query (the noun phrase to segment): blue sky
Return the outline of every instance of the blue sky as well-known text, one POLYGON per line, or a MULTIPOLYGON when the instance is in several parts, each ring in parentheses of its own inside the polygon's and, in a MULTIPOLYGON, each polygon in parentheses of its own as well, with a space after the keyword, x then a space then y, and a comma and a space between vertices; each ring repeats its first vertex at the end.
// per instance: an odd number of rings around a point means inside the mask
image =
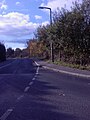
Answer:
MULTIPOLYGON (((69 9, 72 4, 75 0, 0 0, 0 42, 3 42, 5 44, 6 48, 12 47, 14 49, 20 47, 21 49, 25 47, 26 45, 27 40, 33 38, 34 36, 33 34, 35 30, 36 30, 39 25, 44 25, 49 24, 49 11, 43 10, 38 9, 39 6, 44 6, 51 7, 52 11, 52 12, 56 10, 58 8, 64 7, 66 5, 67 8, 69 9)), ((80 1, 81 3, 81 0, 80 1)))

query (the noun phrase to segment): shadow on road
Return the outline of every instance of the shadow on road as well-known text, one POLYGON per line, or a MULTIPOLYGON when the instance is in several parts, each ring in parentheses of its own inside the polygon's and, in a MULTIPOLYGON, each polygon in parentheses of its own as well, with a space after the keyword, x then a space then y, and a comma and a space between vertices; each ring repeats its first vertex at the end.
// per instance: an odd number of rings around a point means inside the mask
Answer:
POLYGON ((55 90, 60 89, 54 86, 51 86, 49 82, 46 82, 42 80, 43 81, 37 80, 36 80, 32 86, 31 86, 29 91, 28 92, 27 94, 26 92, 24 99, 23 97, 23 101, 22 99, 19 104, 17 102, 17 106, 14 111, 7 120, 13 120, 11 119, 16 120, 80 120, 78 119, 73 115, 70 115, 66 113, 61 113, 63 112, 59 110, 61 109, 58 109, 56 101, 55 101, 50 98, 54 98, 54 94, 53 94, 52 90, 55 90))

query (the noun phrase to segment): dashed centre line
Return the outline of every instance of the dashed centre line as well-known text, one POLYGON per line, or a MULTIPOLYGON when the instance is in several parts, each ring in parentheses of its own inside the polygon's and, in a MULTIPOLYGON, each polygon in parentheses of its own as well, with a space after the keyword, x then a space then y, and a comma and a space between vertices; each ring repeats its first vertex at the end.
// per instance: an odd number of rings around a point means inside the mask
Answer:
MULTIPOLYGON (((13 113, 13 108, 9 109, 0 117, 0 120, 6 120, 11 113, 12 111, 13 113)), ((29 82, 29 86, 27 86, 24 90, 24 92, 27 92, 30 88, 30 87, 34 82, 33 81, 35 80, 37 76, 39 71, 39 66, 36 71, 36 73, 34 77, 30 83, 29 82)), ((17 98, 17 102, 21 100, 24 96, 24 94, 22 95, 17 98)), ((0 67, 0 69, 10 65, 12 63, 8 64, 2 67, 0 67)), ((40 65, 35 62, 38 66, 40 65)))
POLYGON ((14 109, 8 109, 0 118, 0 120, 6 120, 9 115, 10 115, 13 110, 14 109))
POLYGON ((34 82, 33 81, 29 83, 30 87, 34 82))
POLYGON ((30 86, 27 86, 24 90, 24 92, 27 92, 29 90, 30 86))
POLYGON ((38 73, 35 74, 38 75, 38 73))
POLYGON ((39 66, 37 69, 37 74, 39 70, 39 66))
POLYGON ((25 95, 22 95, 17 98, 18 101, 22 99, 24 96, 25 95))
POLYGON ((35 80, 35 76, 32 80, 33 82, 35 80))
MULTIPOLYGON (((34 78, 38 77, 37 76, 36 74, 34 78)), ((33 80, 33 79, 32 78, 32 80, 33 80)))

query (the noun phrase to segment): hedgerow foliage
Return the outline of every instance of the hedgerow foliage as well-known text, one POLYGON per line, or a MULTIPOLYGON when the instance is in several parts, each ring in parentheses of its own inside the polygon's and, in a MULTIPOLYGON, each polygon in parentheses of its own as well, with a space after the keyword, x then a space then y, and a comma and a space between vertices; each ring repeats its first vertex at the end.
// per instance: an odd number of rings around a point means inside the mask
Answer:
POLYGON ((51 39, 53 41, 54 49, 54 55, 55 59, 59 59, 58 60, 70 63, 80 64, 83 65, 90 64, 90 1, 88 0, 83 0, 82 4, 75 2, 72 7, 71 10, 67 10, 66 8, 58 9, 53 14, 53 23, 51 27, 51 25, 43 26, 38 27, 38 28, 35 34, 36 38, 40 41, 43 41, 45 46, 46 46, 46 50, 50 52, 50 43, 51 39))

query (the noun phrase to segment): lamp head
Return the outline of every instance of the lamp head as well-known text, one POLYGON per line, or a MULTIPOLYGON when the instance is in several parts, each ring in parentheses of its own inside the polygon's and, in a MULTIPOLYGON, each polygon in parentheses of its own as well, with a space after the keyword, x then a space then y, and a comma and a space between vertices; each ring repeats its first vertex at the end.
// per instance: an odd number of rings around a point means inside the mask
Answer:
POLYGON ((43 7, 39 7, 39 9, 46 9, 43 7))
POLYGON ((51 10, 52 9, 48 7, 44 7, 40 6, 39 9, 47 9, 51 10))

